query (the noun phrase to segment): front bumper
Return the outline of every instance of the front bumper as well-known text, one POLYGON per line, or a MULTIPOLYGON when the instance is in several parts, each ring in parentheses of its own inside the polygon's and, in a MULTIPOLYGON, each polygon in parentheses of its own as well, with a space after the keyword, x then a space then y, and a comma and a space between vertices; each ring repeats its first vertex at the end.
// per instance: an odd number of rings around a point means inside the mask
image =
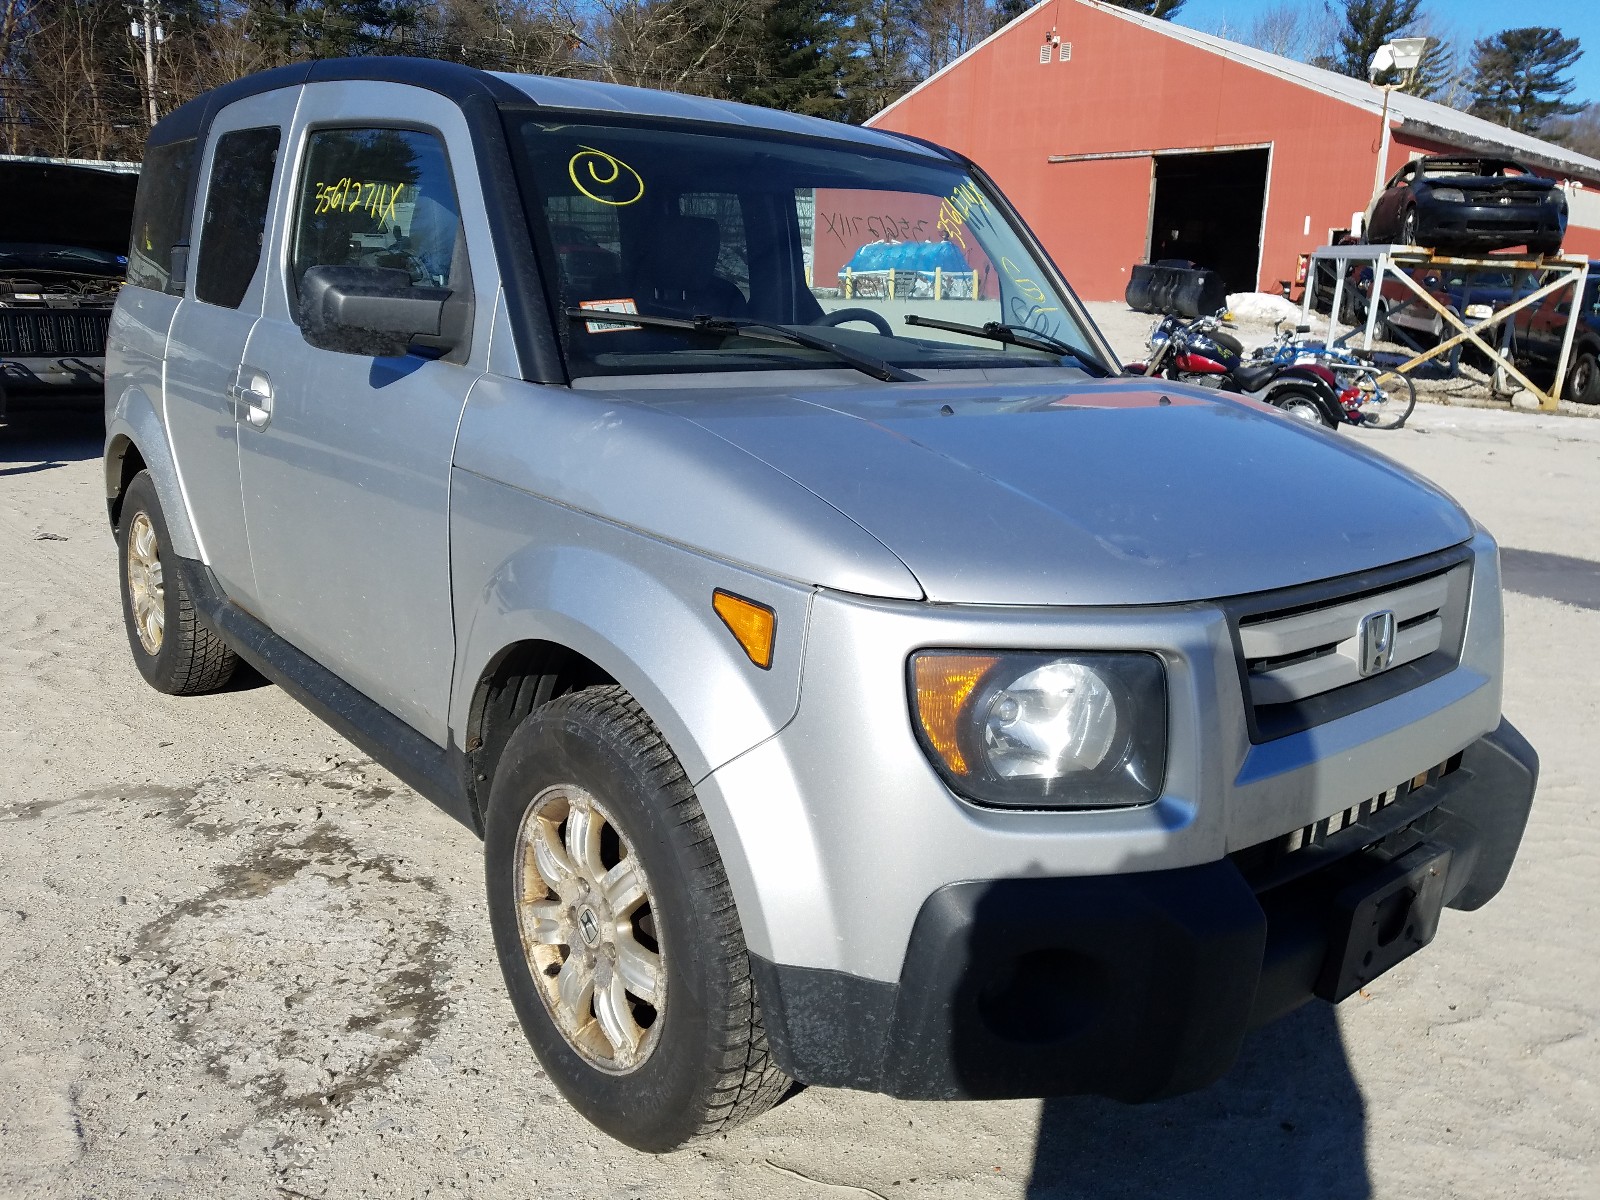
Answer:
POLYGON ((104 359, 100 357, 66 356, 0 358, 0 391, 7 397, 11 412, 104 404, 104 359))
POLYGON ((1316 997, 1337 1000, 1431 939, 1437 905, 1474 910, 1498 893, 1512 865, 1531 806, 1538 770, 1536 753, 1508 722, 1465 749, 1459 769, 1315 845, 1266 866, 1243 853, 1202 865, 1148 872, 1071 878, 1033 877, 951 884, 930 895, 918 915, 899 982, 879 982, 836 971, 782 965, 752 957, 773 1057, 791 1076, 810 1084, 854 1087, 917 1099, 997 1098, 1093 1093, 1135 1103, 1205 1087, 1232 1065, 1245 1033, 1316 997))
POLYGON ((1435 202, 1418 205, 1418 237, 1425 245, 1480 250, 1497 249, 1517 245, 1560 243, 1565 233, 1566 215, 1561 208, 1545 204, 1477 205, 1435 202))

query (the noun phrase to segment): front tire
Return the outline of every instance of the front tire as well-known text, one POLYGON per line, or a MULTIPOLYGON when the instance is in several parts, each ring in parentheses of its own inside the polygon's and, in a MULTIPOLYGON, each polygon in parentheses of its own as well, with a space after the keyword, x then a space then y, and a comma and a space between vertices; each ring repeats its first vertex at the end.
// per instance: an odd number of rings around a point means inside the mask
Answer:
POLYGON ((1407 246, 1416 246, 1418 235, 1418 221, 1415 206, 1408 206, 1405 212, 1400 231, 1400 243, 1407 246))
POLYGON ((611 684, 570 693, 537 709, 511 736, 495 774, 484 833, 489 912, 501 968, 524 1033, 550 1078, 580 1113, 609 1135, 639 1150, 658 1153, 731 1128, 776 1103, 789 1082, 769 1056, 744 941, 724 869, 693 788, 657 728, 626 690, 611 684))
POLYGON ((1591 405, 1600 403, 1600 356, 1593 350, 1584 350, 1575 354, 1569 369, 1565 388, 1566 398, 1576 403, 1591 405))
POLYGON ((179 573, 167 571, 172 556, 170 535, 151 476, 142 471, 132 480, 122 500, 117 531, 123 610, 130 649, 139 672, 154 689, 169 695, 195 695, 215 690, 229 682, 239 661, 231 649, 203 622, 179 573))
POLYGON ((1362 388, 1363 399, 1360 411, 1363 425, 1371 428, 1389 430, 1401 428, 1414 410, 1416 402, 1415 384, 1407 374, 1388 373, 1375 378, 1366 379, 1362 388))

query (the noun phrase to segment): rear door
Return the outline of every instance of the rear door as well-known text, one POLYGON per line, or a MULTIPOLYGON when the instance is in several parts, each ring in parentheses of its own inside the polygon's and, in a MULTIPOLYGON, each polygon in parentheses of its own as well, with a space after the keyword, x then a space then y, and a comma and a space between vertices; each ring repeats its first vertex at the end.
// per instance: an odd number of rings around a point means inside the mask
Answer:
POLYGON ((240 430, 244 500, 262 616, 274 631, 425 735, 444 745, 454 647, 448 528, 450 474, 456 431, 468 392, 483 371, 496 288, 489 234, 465 121, 456 105, 433 93, 395 84, 362 81, 305 86, 292 137, 294 161, 283 207, 284 234, 274 252, 265 314, 250 338, 244 364, 254 398, 240 430), (408 271, 413 286, 447 286, 476 298, 470 342, 439 359, 320 349, 305 341, 297 315, 301 277, 318 265, 386 267, 408 271))
POLYGON ((172 324, 166 350, 165 415, 183 488, 203 555, 230 596, 251 607, 258 600, 241 498, 237 433, 241 388, 241 364, 249 335, 262 310, 265 273, 262 264, 277 164, 294 111, 297 89, 286 89, 243 100, 225 109, 212 124, 203 153, 201 179, 195 205, 186 287, 172 324))

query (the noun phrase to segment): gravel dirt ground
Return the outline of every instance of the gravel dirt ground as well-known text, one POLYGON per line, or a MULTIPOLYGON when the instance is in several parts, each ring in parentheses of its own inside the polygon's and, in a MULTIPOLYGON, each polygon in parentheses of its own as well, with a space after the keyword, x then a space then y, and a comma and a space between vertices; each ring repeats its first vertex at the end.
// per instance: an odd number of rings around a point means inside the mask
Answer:
MULTIPOLYGON (((1600 955, 1600 828, 1586 783, 1600 714, 1600 422, 1421 405, 1407 431, 1332 434, 1411 464, 1457 495, 1507 546, 1507 711, 1543 754, 1543 780, 1520 860, 1503 895, 1479 913, 1447 912, 1435 944, 1335 1010, 1318 1002, 1250 1038, 1237 1068, 1206 1092, 1136 1109, 1093 1099, 955 1105, 905 1103, 844 1091, 808 1089, 737 1133, 657 1159, 607 1141, 566 1107, 528 1053, 502 989, 485 921, 478 843, 272 687, 246 678, 219 696, 172 700, 145 687, 128 659, 99 481, 98 432, 86 422, 39 421, 0 431, 0 1180, 4 1197, 796 1197, 1522 1197, 1552 1200, 1600 1195, 1600 955)), ((1109 332, 1131 356, 1150 321, 1106 306, 1109 332)), ((1323 536, 1361 496, 1334 496, 1306 518, 1307 537, 1323 536)))

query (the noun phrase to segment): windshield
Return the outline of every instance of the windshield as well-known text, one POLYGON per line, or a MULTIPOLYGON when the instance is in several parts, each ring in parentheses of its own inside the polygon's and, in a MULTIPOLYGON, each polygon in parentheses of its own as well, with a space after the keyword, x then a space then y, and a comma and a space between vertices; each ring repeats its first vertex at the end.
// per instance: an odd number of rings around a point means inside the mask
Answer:
MULTIPOLYGON (((559 290, 558 308, 678 318, 709 316, 803 330, 860 354, 909 370, 1074 365, 1075 360, 1049 348, 1007 344, 969 333, 906 324, 909 315, 971 327, 1008 323, 1091 353, 1098 344, 1078 321, 1076 302, 1060 295, 990 193, 957 164, 836 143, 784 140, 745 133, 561 121, 530 115, 514 140, 538 242, 559 290)), ((563 322, 569 368, 574 376, 742 370, 838 368, 839 357, 825 349, 745 336, 725 327, 700 332, 583 320, 563 322)))

